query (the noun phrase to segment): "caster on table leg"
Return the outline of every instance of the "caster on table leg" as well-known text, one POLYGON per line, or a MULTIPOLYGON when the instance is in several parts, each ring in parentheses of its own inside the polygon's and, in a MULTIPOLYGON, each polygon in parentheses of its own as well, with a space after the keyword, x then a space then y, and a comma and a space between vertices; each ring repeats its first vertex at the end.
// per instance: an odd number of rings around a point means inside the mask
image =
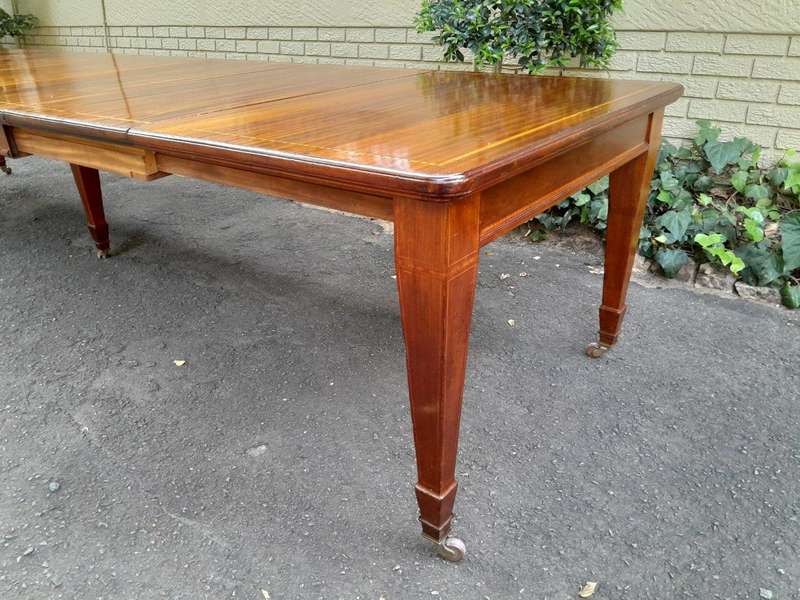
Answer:
POLYGON ((589 357, 594 358, 599 358, 604 356, 609 350, 609 346, 596 342, 592 342, 586 349, 586 353, 589 357))
POLYGON ((1 171, 7 175, 11 175, 12 174, 12 170, 11 167, 6 166, 2 166, 1 168, 0 166, 0 171, 1 171))
POLYGON ((108 257, 108 249, 97 249, 96 252, 96 256, 98 260, 105 259, 108 257))
POLYGON ((464 558, 466 550, 464 542, 459 538, 451 536, 447 536, 446 538, 437 544, 437 552, 438 556, 450 562, 459 562, 464 558))

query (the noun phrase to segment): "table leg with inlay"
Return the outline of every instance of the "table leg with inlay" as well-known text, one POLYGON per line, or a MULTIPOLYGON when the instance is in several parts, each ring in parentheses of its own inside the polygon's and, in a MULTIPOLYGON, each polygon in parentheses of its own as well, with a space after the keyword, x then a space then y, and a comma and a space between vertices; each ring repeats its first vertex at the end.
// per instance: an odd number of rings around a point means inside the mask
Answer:
POLYGON ((626 309, 626 297, 633 266, 639 243, 640 231, 650 192, 650 184, 659 152, 663 111, 657 111, 651 115, 648 130, 648 150, 610 173, 609 204, 602 302, 599 312, 599 341, 588 345, 587 354, 594 358, 603 356, 617 341, 626 309))
POLYGON ((416 492, 423 535, 437 544, 440 556, 456 562, 463 557, 465 549, 461 540, 449 536, 457 487, 455 469, 469 332, 478 268, 480 201, 478 193, 463 199, 441 202, 402 198, 395 199, 395 256, 402 322, 406 349, 407 372, 418 476, 416 492))
POLYGON ((95 242, 97 258, 106 258, 110 246, 108 226, 104 214, 102 194, 99 173, 97 169, 71 164, 72 173, 84 208, 87 220, 87 227, 92 238, 95 242))

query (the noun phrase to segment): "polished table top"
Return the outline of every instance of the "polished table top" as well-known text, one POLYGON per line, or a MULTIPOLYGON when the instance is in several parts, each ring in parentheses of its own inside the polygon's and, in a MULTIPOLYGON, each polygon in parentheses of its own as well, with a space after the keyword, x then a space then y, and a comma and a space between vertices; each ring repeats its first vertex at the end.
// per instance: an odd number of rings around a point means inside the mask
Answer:
POLYGON ((63 133, 106 137, 157 150, 176 150, 244 161, 286 171, 296 170, 321 176, 354 178, 390 191, 454 195, 486 187, 536 163, 561 149, 677 99, 682 88, 670 83, 578 78, 533 77, 455 72, 213 60, 164 57, 57 52, 38 49, 0 50, 0 120, 18 126, 51 127, 63 133))

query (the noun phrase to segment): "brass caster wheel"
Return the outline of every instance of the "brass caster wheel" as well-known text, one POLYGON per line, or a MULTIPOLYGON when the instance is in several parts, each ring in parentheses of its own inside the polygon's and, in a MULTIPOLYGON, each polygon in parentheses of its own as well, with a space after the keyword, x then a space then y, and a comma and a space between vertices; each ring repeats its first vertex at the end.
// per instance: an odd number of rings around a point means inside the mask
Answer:
POLYGON ((440 557, 450 562, 459 562, 464 558, 466 550, 465 544, 460 538, 449 536, 437 545, 437 552, 440 557))
POLYGON ((599 343, 595 342, 588 345, 586 352, 587 356, 594 358, 599 358, 604 356, 608 351, 609 347, 599 343))
POLYGON ((98 260, 105 259, 108 257, 108 250, 103 250, 97 249, 96 254, 98 260))
POLYGON ((1 171, 7 175, 11 175, 12 174, 12 170, 11 168, 7 166, 2 166, 4 167, 0 167, 0 171, 1 171))

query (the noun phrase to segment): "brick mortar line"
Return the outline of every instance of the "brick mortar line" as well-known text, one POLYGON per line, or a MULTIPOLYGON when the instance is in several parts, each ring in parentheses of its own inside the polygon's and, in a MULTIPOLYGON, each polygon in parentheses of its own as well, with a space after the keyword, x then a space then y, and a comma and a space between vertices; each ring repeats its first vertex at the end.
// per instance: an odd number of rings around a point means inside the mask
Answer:
MULTIPOLYGON (((389 39, 383 40, 312 39, 265 38, 243 37, 175 36, 149 35, 128 35, 124 34, 113 34, 109 37, 118 38, 157 39, 176 39, 248 41, 267 41, 327 43, 375 44, 435 46, 433 42, 417 40, 409 41, 393 40, 389 39)), ((788 46, 785 54, 763 54, 701 50, 684 50, 648 49, 619 47, 621 53, 646 53, 650 55, 664 55, 720 57, 737 57, 754 59, 773 59, 777 58, 800 59, 800 55, 788 55, 788 46)), ((31 37, 103 37, 97 33, 41 33, 35 32, 31 37)))
MULTIPOLYGON (((267 24, 257 25, 228 25, 194 24, 190 25, 170 24, 147 25, 141 24, 114 24, 108 23, 108 27, 149 27, 153 28, 162 27, 185 28, 197 27, 226 29, 249 28, 278 28, 289 29, 294 28, 319 29, 416 29, 412 24, 400 25, 327 25, 311 24, 271 25, 267 24)), ((659 34, 664 33, 705 35, 710 34, 720 34, 776 37, 781 36, 800 36, 800 32, 795 31, 763 32, 754 32, 746 30, 711 30, 707 31, 670 29, 647 30, 618 28, 614 30, 619 33, 659 34)), ((64 25, 39 25, 38 28, 105 27, 101 22, 96 24, 64 25)))

